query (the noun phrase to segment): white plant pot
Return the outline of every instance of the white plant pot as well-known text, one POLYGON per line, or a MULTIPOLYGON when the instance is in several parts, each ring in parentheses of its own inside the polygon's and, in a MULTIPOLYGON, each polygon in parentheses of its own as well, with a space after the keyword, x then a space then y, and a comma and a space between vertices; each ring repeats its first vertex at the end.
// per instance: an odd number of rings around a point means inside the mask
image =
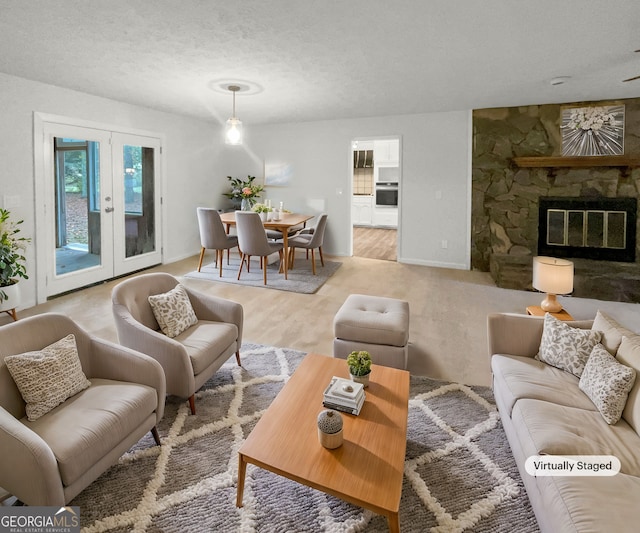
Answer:
POLYGON ((265 212, 260 212, 259 214, 260 218, 263 223, 267 221, 267 213, 265 212))
POLYGON ((359 383, 361 383, 365 388, 368 387, 369 383, 370 371, 368 374, 361 376, 357 376, 350 373, 350 377, 352 381, 359 383))
POLYGON ((21 301, 21 296, 20 292, 19 283, 15 283, 15 284, 3 287, 0 288, 9 298, 0 302, 0 311, 7 311, 16 308, 20 305, 21 301))

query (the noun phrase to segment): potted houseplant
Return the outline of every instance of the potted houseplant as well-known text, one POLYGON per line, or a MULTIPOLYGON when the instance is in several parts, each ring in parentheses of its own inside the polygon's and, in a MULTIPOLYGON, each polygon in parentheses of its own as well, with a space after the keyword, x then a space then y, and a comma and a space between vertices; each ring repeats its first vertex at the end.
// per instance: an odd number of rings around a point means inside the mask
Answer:
POLYGON ((231 190, 223 195, 232 200, 235 208, 239 207, 243 210, 250 210, 256 202, 264 188, 262 185, 254 185, 255 176, 247 176, 246 180, 235 178, 231 176, 227 176, 227 178, 230 182, 231 190))
POLYGON ((0 209, 0 311, 5 311, 13 309, 19 305, 19 290, 17 285, 20 278, 28 279, 25 264, 26 260, 24 253, 27 245, 31 239, 19 236, 20 230, 19 226, 24 221, 10 221, 10 212, 4 209, 0 209))
POLYGON ((370 354, 366 351, 352 351, 347 358, 347 364, 349 368, 351 379, 356 382, 362 383, 365 387, 368 386, 372 362, 370 354))
POLYGON ((268 220, 268 214, 272 211, 271 207, 265 204, 260 203, 256 203, 252 208, 252 211, 259 213, 262 222, 264 222, 268 220))

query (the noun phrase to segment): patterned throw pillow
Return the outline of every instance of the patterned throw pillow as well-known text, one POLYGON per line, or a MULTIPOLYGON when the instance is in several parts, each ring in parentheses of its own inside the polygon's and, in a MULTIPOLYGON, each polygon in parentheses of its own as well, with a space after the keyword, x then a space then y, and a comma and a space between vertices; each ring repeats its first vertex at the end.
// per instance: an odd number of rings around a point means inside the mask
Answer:
POLYGON ((167 293, 148 296, 148 300, 150 304, 154 315, 163 333, 171 338, 175 337, 197 323, 198 321, 185 288, 180 283, 167 293))
POLYGON ((64 338, 40 350, 5 357, 5 363, 23 398, 26 403, 26 413, 29 421, 34 421, 47 413, 70 397, 92 385, 83 372, 78 354, 74 335, 70 334, 64 338))
POLYGON ((636 377, 636 373, 634 369, 620 363, 599 343, 594 349, 587 362, 579 382, 579 387, 591 400, 598 409, 608 424, 614 424, 618 422, 625 407, 628 395, 634 384, 636 377))
POLYGON ((570 326, 547 313, 544 319, 544 328, 538 355, 538 360, 571 373, 578 377, 580 377, 587 361, 595 345, 601 341, 602 333, 598 331, 576 328, 570 326))

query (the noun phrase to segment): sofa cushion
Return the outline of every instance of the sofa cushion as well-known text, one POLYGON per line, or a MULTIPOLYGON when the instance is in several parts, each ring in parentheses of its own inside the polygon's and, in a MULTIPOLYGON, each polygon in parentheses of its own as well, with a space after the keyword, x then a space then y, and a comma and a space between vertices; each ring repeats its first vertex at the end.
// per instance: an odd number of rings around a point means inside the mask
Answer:
POLYGON ((512 418, 525 458, 534 455, 614 455, 621 461, 621 472, 636 476, 640 476, 640 437, 623 419, 614 425, 608 425, 597 410, 592 411, 559 405, 541 400, 522 399, 516 403, 512 411, 512 418))
POLYGON ((171 290, 165 293, 148 296, 148 300, 159 326, 163 333, 169 337, 173 338, 183 332, 192 325, 196 324, 198 320, 192 306, 188 295, 185 289, 182 285, 178 284, 171 290))
POLYGON ((640 371, 640 336, 635 335, 630 337, 623 337, 619 348, 617 352, 617 360, 623 364, 632 368, 636 371, 636 380, 628 395, 627 401, 622 414, 622 418, 635 430, 640 434, 640 380, 637 375, 640 371))
POLYGON ((155 389, 145 385, 94 378, 91 387, 72 397, 62 404, 34 422, 30 422, 24 417, 21 421, 46 441, 57 460, 64 486, 68 486, 74 482, 99 460, 113 449, 143 423, 157 407, 158 397, 155 389))
POLYGON ((627 400, 628 395, 636 379, 636 370, 620 363, 607 351, 603 345, 597 344, 594 348, 586 364, 579 382, 579 387, 592 401, 608 424, 614 424, 620 419, 627 400))
POLYGON ((602 332, 602 337, 601 342, 607 350, 610 353, 615 356, 622 340, 623 335, 629 337, 634 335, 634 333, 621 325, 608 315, 599 310, 598 310, 592 326, 592 330, 602 332))
POLYGON ((593 348, 600 340, 602 336, 601 332, 572 327, 554 317, 548 312, 544 318, 544 324, 538 357, 541 361, 571 373, 578 377, 580 377, 593 348))
POLYGON ((26 352, 21 354, 7 356, 4 361, 26 404, 25 408, 28 419, 34 421, 41 417, 63 402, 68 398, 89 387, 91 383, 86 377, 82 369, 76 345, 75 336, 71 334, 39 351, 26 352))
POLYGON ((494 390, 499 391, 508 409, 509 417, 516 401, 524 398, 545 400, 563 405, 596 411, 595 407, 589 399, 578 387, 578 378, 574 375, 530 357, 498 354, 492 357, 491 364, 495 382, 494 390))
POLYGON ((198 375, 219 357, 232 343, 236 342, 238 335, 238 330, 236 324, 200 320, 194 325, 179 335, 175 337, 175 340, 181 343, 185 348, 190 358, 193 367, 194 375, 198 375))

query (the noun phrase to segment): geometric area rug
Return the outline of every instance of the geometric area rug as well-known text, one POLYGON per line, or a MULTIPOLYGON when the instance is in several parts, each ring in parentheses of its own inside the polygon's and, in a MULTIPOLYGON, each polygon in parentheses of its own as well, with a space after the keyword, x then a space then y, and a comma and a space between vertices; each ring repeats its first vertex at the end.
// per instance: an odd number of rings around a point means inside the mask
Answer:
MULTIPOLYGON (((249 464, 247 468, 243 508, 235 507, 237 480, 237 450, 304 356, 300 351, 245 343, 241 351, 243 368, 239 368, 232 357, 196 395, 197 415, 190 415, 187 401, 168 396, 164 417, 158 428, 163 445, 158 448, 148 434, 114 465, 69 504, 80 507, 82 532, 347 532, 388 532, 386 518, 249 464)), ((406 458, 400 512, 401 532, 538 532, 538 527, 497 413, 490 389, 436 381, 423 377, 411 377, 406 458)))

